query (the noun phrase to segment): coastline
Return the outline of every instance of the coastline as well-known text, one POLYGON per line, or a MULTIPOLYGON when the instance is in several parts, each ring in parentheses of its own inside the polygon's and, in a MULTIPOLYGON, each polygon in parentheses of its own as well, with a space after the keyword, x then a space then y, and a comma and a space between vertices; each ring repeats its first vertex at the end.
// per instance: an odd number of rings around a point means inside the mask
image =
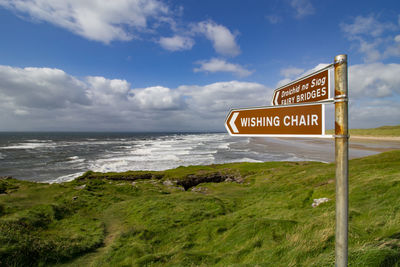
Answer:
MULTIPOLYGON (((53 134, 53 135, 25 133, 16 139, 3 139, 0 145, 0 176, 11 176, 20 179, 48 183, 59 183, 70 181, 89 170, 97 172, 121 172, 132 170, 154 171, 171 169, 181 166, 195 165, 200 166, 236 162, 274 162, 285 161, 289 162, 310 161, 317 161, 326 163, 334 161, 334 138, 280 138, 250 137, 233 138, 225 133, 215 134, 168 134, 144 135, 121 133, 117 133, 110 137, 108 134, 53 134), (19 159, 25 159, 27 151, 30 156, 28 161, 19 159)), ((400 139, 388 137, 380 137, 350 136, 350 159, 363 157, 400 148, 400 139)))
POLYGON ((369 140, 387 141, 396 141, 400 142, 400 137, 394 136, 370 136, 354 135, 350 135, 350 139, 354 139, 369 140))
MULTIPOLYGON (((281 153, 282 151, 291 154, 295 157, 307 160, 326 162, 333 162, 335 156, 334 139, 317 139, 295 138, 265 138, 267 137, 258 138, 252 137, 250 140, 251 149, 255 149, 259 151, 263 150, 267 150, 272 153, 281 153)), ((394 138, 385 138, 379 137, 367 138, 356 136, 351 136, 349 142, 349 159, 359 158, 393 150, 400 149, 400 139, 394 138)))

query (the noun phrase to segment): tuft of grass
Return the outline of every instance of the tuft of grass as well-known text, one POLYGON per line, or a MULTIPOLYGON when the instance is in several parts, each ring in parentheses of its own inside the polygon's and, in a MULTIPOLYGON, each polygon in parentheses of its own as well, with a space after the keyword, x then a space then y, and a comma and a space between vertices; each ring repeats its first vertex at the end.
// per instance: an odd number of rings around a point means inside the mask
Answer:
MULTIPOLYGON (((204 166, 181 167, 161 172, 87 173, 78 179, 64 184, 38 184, 13 179, 7 180, 6 194, 0 194, 0 266, 11 266, 236 266, 334 266, 335 239, 335 165, 316 162, 268 162, 264 163, 238 163, 204 166), (331 200, 315 208, 311 206, 314 200, 323 196, 331 200), (180 190, 178 185, 191 182, 186 191, 180 190)), ((392 151, 369 157, 351 160, 349 166, 349 266, 400 266, 400 151, 392 151)))

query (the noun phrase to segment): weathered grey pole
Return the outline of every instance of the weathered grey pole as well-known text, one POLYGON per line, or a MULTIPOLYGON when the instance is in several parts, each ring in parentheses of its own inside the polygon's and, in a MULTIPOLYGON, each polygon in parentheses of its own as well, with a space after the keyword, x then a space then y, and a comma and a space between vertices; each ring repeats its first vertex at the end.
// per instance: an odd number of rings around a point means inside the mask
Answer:
POLYGON ((334 60, 335 72, 335 153, 336 175, 336 242, 335 251, 336 267, 342 267, 347 266, 348 260, 348 141, 349 137, 348 132, 348 92, 347 59, 347 55, 337 55, 334 60))

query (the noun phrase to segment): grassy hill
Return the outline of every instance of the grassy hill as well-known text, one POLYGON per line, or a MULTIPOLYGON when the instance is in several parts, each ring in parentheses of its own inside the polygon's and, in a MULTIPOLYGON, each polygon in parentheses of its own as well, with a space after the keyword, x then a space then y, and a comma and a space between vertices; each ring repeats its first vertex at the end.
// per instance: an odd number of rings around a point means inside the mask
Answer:
MULTIPOLYGON (((365 136, 386 137, 400 137, 400 125, 396 125, 398 126, 382 126, 377 128, 363 129, 349 129, 350 135, 357 136, 365 136)), ((329 134, 333 134, 335 130, 328 130, 327 133, 329 134)))
MULTIPOLYGON (((7 179, 0 180, 0 217, 0 266, 27 266, 31 265, 52 266, 215 266, 334 266, 335 212, 335 202, 334 165, 315 162, 270 162, 266 163, 241 163, 205 166, 182 167, 164 172, 87 173, 77 180, 62 184, 45 184, 7 179), (316 207, 312 207, 313 200, 326 197, 331 200, 316 207)), ((349 256, 350 266, 400 266, 400 151, 394 151, 350 161, 349 256)))

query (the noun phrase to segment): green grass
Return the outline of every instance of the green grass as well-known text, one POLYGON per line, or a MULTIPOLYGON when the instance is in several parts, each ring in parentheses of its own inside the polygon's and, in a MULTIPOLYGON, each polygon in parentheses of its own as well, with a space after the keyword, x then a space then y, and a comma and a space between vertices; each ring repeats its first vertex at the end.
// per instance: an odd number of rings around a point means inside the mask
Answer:
MULTIPOLYGON (((315 162, 268 162, 264 163, 240 163, 204 166, 183 167, 162 172, 87 173, 78 179, 69 183, 49 185, 9 179, 0 181, 0 187, 6 194, 0 194, 0 266, 215 266, 334 266, 335 204, 334 165, 315 162), (178 184, 186 179, 195 180, 199 177, 208 182, 196 185, 201 191, 182 191, 178 184), (240 178, 243 183, 229 182, 211 182, 218 177, 240 178), (311 206, 313 199, 326 197, 332 200, 315 208, 311 206), (175 181, 173 185, 163 185, 166 180, 175 181)), ((373 156, 350 161, 349 234, 349 266, 400 266, 400 151, 393 151, 373 156)))
MULTIPOLYGON (((350 135, 361 136, 365 136, 386 137, 399 137, 400 135, 400 125, 396 125, 398 126, 382 126, 377 128, 365 129, 349 129, 350 135)), ((328 129, 327 134, 333 134, 335 130, 329 130, 328 129)))

